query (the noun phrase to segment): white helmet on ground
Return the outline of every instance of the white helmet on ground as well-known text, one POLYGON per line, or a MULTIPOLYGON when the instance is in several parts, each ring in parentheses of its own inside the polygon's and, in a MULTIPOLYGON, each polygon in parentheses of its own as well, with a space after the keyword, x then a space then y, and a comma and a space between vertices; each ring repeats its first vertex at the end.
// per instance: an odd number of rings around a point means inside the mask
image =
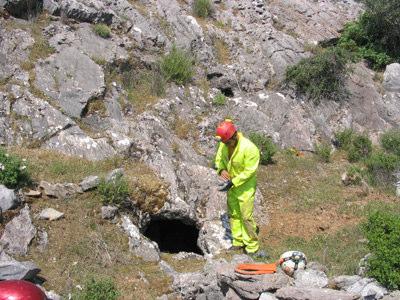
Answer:
POLYGON ((299 251, 287 251, 281 255, 280 260, 279 258, 279 263, 282 269, 287 275, 292 276, 296 270, 302 269, 306 269, 307 259, 305 255, 305 254, 299 251))

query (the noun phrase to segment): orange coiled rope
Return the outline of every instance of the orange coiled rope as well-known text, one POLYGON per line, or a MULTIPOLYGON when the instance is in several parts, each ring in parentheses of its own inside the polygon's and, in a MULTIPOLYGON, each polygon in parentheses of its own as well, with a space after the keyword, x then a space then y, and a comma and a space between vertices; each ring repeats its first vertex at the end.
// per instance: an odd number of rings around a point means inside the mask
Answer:
POLYGON ((245 275, 255 275, 268 274, 272 274, 276 272, 277 271, 277 267, 276 263, 272 263, 270 264, 240 264, 236 266, 235 271, 236 272, 245 275))

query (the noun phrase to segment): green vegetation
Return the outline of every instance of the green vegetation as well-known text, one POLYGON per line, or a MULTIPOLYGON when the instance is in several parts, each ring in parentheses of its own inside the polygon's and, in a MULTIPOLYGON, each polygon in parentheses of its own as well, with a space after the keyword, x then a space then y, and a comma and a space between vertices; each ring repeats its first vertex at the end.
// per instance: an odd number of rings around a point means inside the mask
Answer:
POLYGON ((212 4, 210 0, 194 0, 193 5, 193 11, 194 15, 198 17, 205 18, 209 16, 212 12, 212 4))
POLYGON ((347 129, 334 133, 335 140, 336 140, 338 144, 338 148, 345 150, 348 150, 352 142, 353 136, 354 136, 354 132, 352 129, 348 128, 347 129))
POLYGON ((187 52, 183 50, 178 48, 174 45, 169 53, 163 57, 160 64, 161 66, 161 70, 165 77, 167 81, 171 80, 179 84, 184 84, 188 82, 192 77, 194 73, 193 60, 192 56, 187 52))
POLYGON ((382 152, 376 152, 371 155, 365 162, 370 181, 373 185, 391 186, 395 182, 395 178, 393 174, 396 171, 400 169, 400 157, 390 153, 389 154, 382 152))
POLYGON ((348 149, 348 158, 350 162, 356 162, 366 158, 369 157, 372 151, 372 143, 370 139, 366 135, 362 135, 354 134, 352 139, 351 144, 348 149))
POLYGON ((350 165, 347 169, 347 172, 346 172, 349 178, 349 184, 356 185, 360 185, 363 178, 364 171, 360 168, 359 167, 354 165, 350 165))
POLYGON ((338 101, 347 96, 348 93, 345 88, 345 79, 350 69, 346 65, 350 59, 348 52, 340 48, 331 47, 318 53, 312 57, 303 59, 296 65, 289 67, 286 72, 286 81, 295 85, 296 89, 300 92, 306 94, 317 104, 324 98, 330 99, 338 101))
POLYGON ((380 141, 381 145, 387 152, 392 153, 400 157, 400 129, 392 129, 382 134, 380 141))
POLYGON ((121 174, 114 179, 109 181, 102 179, 97 189, 98 193, 101 196, 103 205, 111 204, 114 205, 119 206, 123 205, 124 201, 125 203, 129 197, 131 192, 128 183, 121 174))
POLYGON ((73 298, 79 300, 115 300, 121 295, 116 288, 114 283, 111 279, 107 278, 103 279, 98 279, 91 278, 87 282, 83 290, 77 293, 73 298))
POLYGON ((99 36, 106 39, 107 37, 108 39, 111 35, 111 29, 105 24, 104 24, 98 23, 100 24, 95 24, 93 27, 93 31, 99 36))
POLYGON ((0 184, 4 185, 9 188, 17 188, 26 185, 30 183, 30 176, 27 170, 26 162, 22 160, 18 157, 14 155, 7 153, 4 149, 0 147, 0 184))
POLYGON ((214 97, 213 102, 213 104, 217 106, 221 106, 225 105, 226 101, 226 97, 222 92, 218 92, 218 94, 214 97))
POLYGON ((397 0, 364 0, 366 10, 357 21, 349 23, 345 26, 344 30, 338 42, 338 46, 349 50, 353 52, 357 58, 362 58, 366 59, 371 67, 376 70, 383 69, 387 64, 400 59, 400 53, 399 49, 400 43, 400 8, 397 0))
POLYGON ((276 152, 277 152, 277 148, 275 144, 273 142, 271 138, 267 137, 263 134, 253 132, 249 134, 249 139, 259 148, 260 152, 260 164, 265 165, 273 163, 273 157, 276 152))
POLYGON ((377 211, 370 214, 367 221, 364 225, 363 228, 365 235, 368 240, 368 247, 372 254, 372 257, 368 261, 368 275, 376 279, 385 286, 390 289, 399 289, 400 285, 400 232, 400 214, 392 212, 382 211, 377 211))
POLYGON ((324 162, 329 162, 331 158, 331 146, 330 144, 325 142, 326 143, 317 144, 314 146, 316 155, 324 162))

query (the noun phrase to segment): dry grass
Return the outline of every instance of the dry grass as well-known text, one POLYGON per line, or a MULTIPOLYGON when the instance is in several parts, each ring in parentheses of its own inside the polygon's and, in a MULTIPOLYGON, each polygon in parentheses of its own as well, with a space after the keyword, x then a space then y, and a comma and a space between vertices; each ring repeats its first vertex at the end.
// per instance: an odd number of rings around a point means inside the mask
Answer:
POLYGON ((229 64, 230 62, 230 53, 229 48, 225 41, 222 41, 224 40, 218 38, 214 38, 213 41, 214 48, 217 61, 222 64, 229 64))
POLYGON ((197 135, 197 130, 196 125, 182 118, 176 114, 174 121, 172 125, 172 129, 175 134, 176 135, 181 139, 187 140, 187 139, 191 138, 195 138, 197 135))
POLYGON ((100 99, 94 99, 89 102, 85 110, 86 111, 85 114, 88 115, 92 114, 96 114, 102 117, 108 116, 107 115, 107 110, 105 105, 104 100, 100 99))
POLYGON ((53 289, 65 297, 70 293, 76 291, 76 285, 83 285, 89 277, 109 277, 113 279, 122 295, 121 299, 153 299, 162 294, 169 293, 170 279, 162 273, 156 263, 146 263, 137 258, 130 253, 128 247, 128 237, 115 225, 101 219, 100 214, 100 201, 95 194, 87 193, 69 201, 49 200, 37 200, 32 205, 34 215, 47 207, 52 207, 65 213, 65 218, 52 222, 35 220, 35 225, 44 229, 48 232, 49 244, 45 251, 41 252, 33 245, 27 258, 35 261, 42 270, 41 275, 48 280, 44 285, 47 289, 53 289), (141 274, 145 274, 147 281, 143 280, 141 274))

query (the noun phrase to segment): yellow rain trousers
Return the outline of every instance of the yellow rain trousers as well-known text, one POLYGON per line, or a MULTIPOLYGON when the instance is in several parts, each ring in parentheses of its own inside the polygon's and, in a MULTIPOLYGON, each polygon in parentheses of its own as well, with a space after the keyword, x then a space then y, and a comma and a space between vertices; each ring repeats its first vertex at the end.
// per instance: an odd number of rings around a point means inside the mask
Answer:
POLYGON ((256 192, 256 173, 259 163, 260 156, 258 148, 248 139, 244 137, 241 133, 238 133, 238 142, 234 151, 229 160, 228 148, 225 144, 221 142, 216 155, 215 164, 219 175, 222 170, 226 170, 230 175, 233 185, 227 194, 227 198, 228 210, 233 240, 232 242, 233 246, 244 246, 247 253, 253 253, 259 250, 259 244, 256 229, 256 224, 253 216, 255 192, 256 192))

